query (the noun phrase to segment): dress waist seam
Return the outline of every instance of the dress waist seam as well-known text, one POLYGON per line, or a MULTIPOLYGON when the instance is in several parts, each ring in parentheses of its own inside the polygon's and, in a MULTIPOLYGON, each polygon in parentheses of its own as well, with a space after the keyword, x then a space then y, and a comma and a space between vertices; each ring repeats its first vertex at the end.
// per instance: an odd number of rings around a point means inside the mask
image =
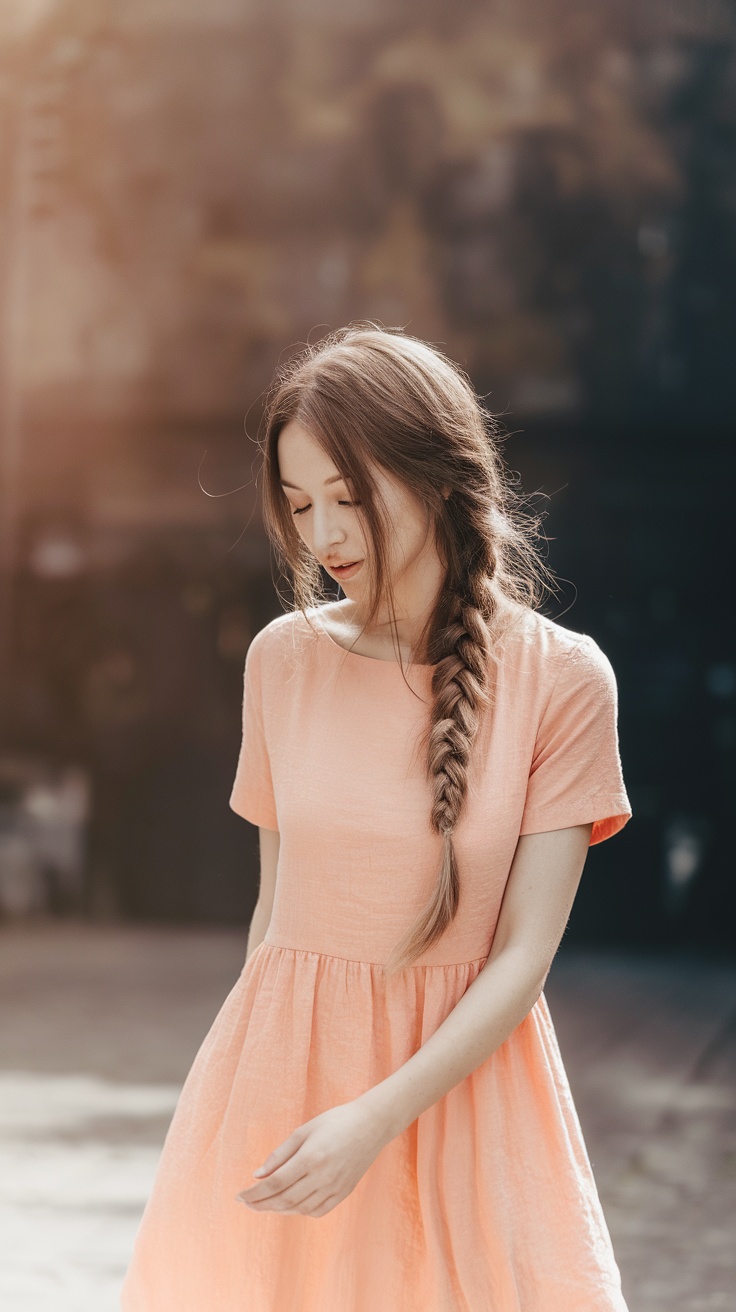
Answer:
MULTIPOLYGON (((348 965, 365 965, 375 967, 382 967, 384 962, 345 957, 337 954, 295 947, 265 939, 258 946, 291 953, 302 956, 314 956, 342 962, 348 965)), ((451 969, 470 966, 485 962, 488 953, 475 958, 445 963, 416 963, 404 968, 414 970, 451 969)), ((255 955, 256 948, 251 956, 255 955)))

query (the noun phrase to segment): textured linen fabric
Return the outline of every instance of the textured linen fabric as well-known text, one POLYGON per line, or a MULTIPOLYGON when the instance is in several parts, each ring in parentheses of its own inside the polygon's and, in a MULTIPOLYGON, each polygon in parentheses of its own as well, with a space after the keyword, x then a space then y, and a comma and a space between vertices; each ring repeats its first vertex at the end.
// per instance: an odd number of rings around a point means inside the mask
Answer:
POLYGON ((347 652, 330 636, 317 609, 273 619, 251 642, 245 665, 242 744, 230 805, 251 823, 281 831, 273 914, 264 940, 249 957, 195 1057, 170 1125, 122 1290, 122 1312, 626 1312, 618 1269, 544 993, 502 1045, 383 1149, 350 1195, 323 1217, 250 1211, 234 1195, 254 1183, 252 1172, 293 1130, 321 1111, 356 1097, 404 1063, 441 1024, 481 969, 488 955, 518 835, 593 822, 592 844, 617 833, 631 816, 618 751, 616 681, 610 663, 595 641, 527 609, 514 609, 494 663, 492 700, 473 748, 466 803, 455 836, 461 881, 459 912, 445 934, 412 966, 384 981, 379 965, 425 903, 436 881, 442 841, 429 827, 429 786, 418 742, 430 694, 431 666, 397 664, 347 652))

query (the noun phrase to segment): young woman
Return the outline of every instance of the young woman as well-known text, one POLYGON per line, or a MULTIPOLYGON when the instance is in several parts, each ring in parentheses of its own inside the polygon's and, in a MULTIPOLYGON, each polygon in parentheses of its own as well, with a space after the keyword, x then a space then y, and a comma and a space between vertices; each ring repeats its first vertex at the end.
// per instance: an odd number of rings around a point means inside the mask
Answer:
POLYGON ((496 421, 484 410, 463 372, 441 353, 404 333, 359 323, 331 334, 278 371, 266 408, 263 493, 266 524, 292 582, 296 607, 268 623, 251 643, 245 665, 242 746, 230 804, 260 830, 261 882, 243 969, 196 1055, 172 1120, 122 1291, 122 1312, 626 1312, 620 1278, 543 988, 565 927, 589 846, 617 833, 631 815, 617 748, 617 682, 597 642, 540 615, 545 570, 533 544, 539 524, 523 515, 498 453, 496 421), (341 585, 345 598, 326 602, 320 569, 341 585))

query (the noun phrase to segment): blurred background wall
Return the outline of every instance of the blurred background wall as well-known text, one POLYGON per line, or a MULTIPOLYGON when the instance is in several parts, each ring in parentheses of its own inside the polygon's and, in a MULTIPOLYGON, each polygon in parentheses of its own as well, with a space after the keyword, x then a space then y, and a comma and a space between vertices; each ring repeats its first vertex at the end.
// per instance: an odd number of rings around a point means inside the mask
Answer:
POLYGON ((239 742, 243 659, 251 636, 280 608, 259 513, 256 440, 262 395, 277 362, 298 343, 355 318, 372 317, 437 343, 464 366, 508 428, 505 456, 544 521, 562 592, 546 613, 600 641, 619 677, 621 751, 635 818, 615 843, 592 849, 567 939, 595 943, 736 945, 736 883, 727 838, 734 797, 736 663, 730 595, 736 377, 736 13, 730 0, 454 0, 124 0, 4 0, 0 13, 0 442, 3 480, 0 502, 0 914, 245 923, 257 891, 257 834, 227 808, 239 742))

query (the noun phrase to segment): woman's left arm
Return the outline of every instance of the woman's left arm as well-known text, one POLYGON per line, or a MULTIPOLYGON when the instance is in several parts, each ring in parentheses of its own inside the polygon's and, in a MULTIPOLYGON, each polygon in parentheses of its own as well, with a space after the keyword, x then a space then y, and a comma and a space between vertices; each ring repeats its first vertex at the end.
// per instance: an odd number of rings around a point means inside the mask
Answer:
POLYGON ((592 825, 587 824, 519 837, 488 959, 461 998, 430 1038, 395 1072, 354 1099, 323 1112, 300 1126, 270 1153, 255 1175, 259 1179, 236 1197, 255 1211, 272 1210, 322 1216, 350 1193, 382 1148, 496 1050, 530 1011, 541 992, 566 925, 587 854, 592 825))
POLYGON ((586 860, 592 825, 588 823, 564 829, 523 835, 519 838, 489 956, 480 971, 444 1021, 416 1052, 392 1074, 360 1096, 359 1101, 370 1107, 385 1129, 387 1142, 408 1127, 419 1115, 474 1070, 505 1041, 538 1000, 564 932, 586 860))

